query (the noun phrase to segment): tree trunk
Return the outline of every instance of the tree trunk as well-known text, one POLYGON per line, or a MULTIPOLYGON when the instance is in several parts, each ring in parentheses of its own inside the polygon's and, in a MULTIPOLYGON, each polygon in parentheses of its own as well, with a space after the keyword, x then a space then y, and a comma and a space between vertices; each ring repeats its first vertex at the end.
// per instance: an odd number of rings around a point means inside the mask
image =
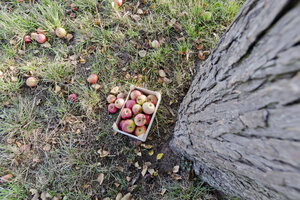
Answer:
POLYGON ((173 149, 193 160, 196 172, 204 181, 228 194, 237 196, 247 199, 300 199, 300 193, 300 45, 300 4, 298 0, 247 0, 244 5, 224 36, 222 37, 209 58, 200 68, 180 108, 178 121, 175 128, 174 137, 170 144, 173 149))

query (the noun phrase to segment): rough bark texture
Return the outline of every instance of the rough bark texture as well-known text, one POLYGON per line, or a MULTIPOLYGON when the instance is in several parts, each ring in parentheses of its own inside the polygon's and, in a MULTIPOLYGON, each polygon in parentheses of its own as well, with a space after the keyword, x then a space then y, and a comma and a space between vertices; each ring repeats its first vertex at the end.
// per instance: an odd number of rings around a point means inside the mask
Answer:
POLYGON ((298 0, 247 0, 244 5, 226 33, 221 39, 204 65, 200 67, 188 93, 181 105, 179 112, 179 118, 175 128, 174 138, 171 142, 171 147, 194 161, 196 171, 206 182, 230 195, 240 196, 245 199, 300 199, 300 42, 300 4, 298 0))

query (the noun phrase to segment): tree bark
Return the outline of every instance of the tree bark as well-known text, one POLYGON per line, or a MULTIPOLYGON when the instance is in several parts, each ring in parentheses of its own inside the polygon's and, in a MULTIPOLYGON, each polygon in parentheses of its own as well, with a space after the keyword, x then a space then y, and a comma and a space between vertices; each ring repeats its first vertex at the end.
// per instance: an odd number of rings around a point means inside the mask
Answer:
POLYGON ((201 176, 204 181, 230 195, 238 196, 245 199, 300 199, 300 45, 300 4, 298 0, 247 0, 237 16, 216 46, 210 57, 200 68, 192 83, 190 88, 180 107, 178 120, 175 127, 174 136, 170 144, 173 149, 194 161, 194 166, 197 174, 201 176))

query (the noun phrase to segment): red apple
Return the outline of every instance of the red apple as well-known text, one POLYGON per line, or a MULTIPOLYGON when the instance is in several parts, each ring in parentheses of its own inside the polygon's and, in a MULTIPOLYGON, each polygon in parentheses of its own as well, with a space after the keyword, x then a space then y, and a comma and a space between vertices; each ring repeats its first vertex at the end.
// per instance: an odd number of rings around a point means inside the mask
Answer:
POLYGON ((46 34, 46 31, 41 28, 40 26, 37 30, 37 33, 40 34, 46 34))
POLYGON ((111 95, 108 95, 107 99, 108 103, 114 103, 115 102, 117 98, 113 95, 109 94, 111 95))
POLYGON ((149 115, 145 114, 146 119, 146 123, 144 124, 148 125, 149 125, 149 124, 151 120, 151 115, 149 115))
POLYGON ((79 7, 78 6, 77 4, 73 3, 71 5, 71 9, 75 11, 77 11, 79 7))
POLYGON ((118 126, 119 130, 122 130, 123 122, 124 124, 125 120, 122 120, 120 121, 118 126))
POLYGON ((135 129, 136 126, 133 120, 132 119, 128 119, 124 121, 122 125, 122 131, 129 133, 133 133, 135 129))
POLYGON ((132 117, 132 113, 131 109, 128 108, 124 108, 121 113, 122 120, 123 119, 128 119, 132 117))
POLYGON ((87 79, 87 81, 91 84, 95 84, 98 80, 98 75, 96 74, 91 74, 87 79))
POLYGON ((146 126, 139 126, 138 127, 137 126, 135 130, 135 134, 137 137, 141 136, 146 133, 147 129, 146 126))
POLYGON ((62 38, 64 38, 65 37, 67 33, 65 29, 60 27, 61 28, 57 28, 56 31, 56 33, 57 37, 62 38))
POLYGON ((136 105, 133 105, 132 110, 133 114, 136 115, 139 113, 142 113, 142 106, 138 104, 134 104, 136 105))
POLYGON ((32 41, 31 37, 28 35, 27 34, 24 38, 25 43, 31 43, 32 41))
POLYGON ((156 40, 154 40, 154 42, 153 40, 151 44, 153 48, 159 48, 160 47, 160 43, 156 40))
POLYGON ((144 113, 149 114, 149 115, 154 113, 155 109, 155 105, 154 104, 150 102, 147 102, 143 104, 143 109, 144 113))
POLYGON ((68 100, 72 103, 78 100, 78 98, 77 94, 70 94, 68 98, 68 100))
POLYGON ((111 103, 110 105, 109 103, 108 109, 109 113, 113 114, 117 112, 118 110, 116 106, 114 105, 116 104, 111 103))
POLYGON ((46 42, 47 41, 47 37, 43 34, 38 34, 36 37, 37 42, 42 44, 46 42))
POLYGON ((140 113, 141 114, 137 114, 134 119, 134 121, 137 126, 144 126, 146 123, 146 119, 145 115, 140 113))
POLYGON ((154 104, 155 106, 157 104, 158 100, 156 96, 154 95, 148 95, 147 98, 147 102, 150 102, 154 104))
POLYGON ((120 98, 115 101, 115 106, 119 109, 121 109, 123 106, 125 102, 126 101, 122 98, 120 98))
POLYGON ((138 90, 133 90, 135 91, 132 91, 130 95, 131 99, 135 100, 138 96, 142 95, 143 93, 138 90))
POLYGON ((37 86, 38 80, 34 77, 29 77, 26 81, 26 85, 30 87, 34 87, 37 86))
POLYGON ((125 94, 123 93, 119 93, 117 96, 117 98, 124 98, 125 96, 125 94))
POLYGON ((117 3, 119 7, 122 6, 123 0, 116 0, 116 4, 117 3))
POLYGON ((32 32, 31 34, 31 38, 35 40, 36 40, 38 34, 36 32, 32 32))
POLYGON ((143 103, 146 102, 147 98, 145 95, 140 95, 136 98, 136 102, 141 105, 145 104, 143 103))
POLYGON ((136 100, 129 100, 125 103, 125 107, 131 109, 132 109, 132 107, 136 104, 136 100))

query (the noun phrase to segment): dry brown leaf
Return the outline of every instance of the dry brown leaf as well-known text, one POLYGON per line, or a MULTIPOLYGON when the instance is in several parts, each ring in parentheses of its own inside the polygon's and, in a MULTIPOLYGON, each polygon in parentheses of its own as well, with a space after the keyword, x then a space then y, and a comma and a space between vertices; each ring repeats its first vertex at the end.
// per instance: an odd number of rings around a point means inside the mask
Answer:
POLYGON ((147 172, 148 168, 148 167, 149 166, 145 165, 144 164, 143 169, 141 173, 143 177, 144 177, 147 172))
POLYGON ((50 151, 51 149, 51 145, 50 144, 46 144, 43 148, 44 151, 50 151))
POLYGON ((97 153, 100 155, 101 158, 106 157, 109 155, 109 152, 104 150, 102 148, 99 150, 98 151, 97 153))
POLYGON ((102 182, 103 183, 104 178, 104 174, 102 173, 101 172, 98 176, 97 180, 101 186, 102 182))
POLYGON ((163 187, 161 194, 163 196, 167 190, 164 188, 163 187))
POLYGON ((131 193, 127 193, 121 200, 130 200, 132 197, 131 193))
POLYGON ((10 173, 10 174, 5 175, 1 177, 0 178, 0 183, 4 183, 9 181, 11 181, 9 180, 13 178, 13 174, 10 173))
POLYGON ((90 187, 90 185, 85 184, 83 187, 86 189, 90 187))
POLYGON ((12 144, 15 143, 15 139, 11 138, 8 138, 7 141, 8 144, 12 144))
POLYGON ((201 60, 205 60, 206 57, 205 56, 203 52, 204 51, 199 51, 198 54, 198 58, 201 60))
POLYGON ((67 41, 69 42, 73 37, 73 35, 71 34, 67 34, 66 37, 67 41))
POLYGON ((116 182, 114 183, 117 188, 121 185, 120 184, 116 182))
POLYGON ((61 91, 61 87, 57 85, 55 87, 55 93, 59 93, 61 91))
POLYGON ((120 166, 116 166, 116 169, 121 172, 124 172, 124 168, 120 166))
POLYGON ((142 156, 142 154, 138 149, 134 149, 135 154, 139 156, 142 156))
POLYGON ((85 64, 86 63, 86 59, 82 58, 78 61, 82 64, 85 64))
POLYGON ((179 171, 179 165, 175 165, 177 166, 174 166, 172 170, 174 174, 175 173, 178 173, 179 171))
POLYGON ((163 78, 166 77, 166 74, 164 70, 159 70, 159 76, 163 78))
POLYGON ((100 84, 92 84, 94 85, 90 86, 96 90, 98 90, 102 87, 101 86, 100 84))
POLYGON ((135 185, 132 185, 132 186, 128 188, 128 191, 132 192, 132 191, 139 186, 135 185))
POLYGON ((173 26, 174 27, 176 31, 181 32, 182 30, 182 26, 179 22, 175 22, 173 26))
POLYGON ((139 22, 141 19, 142 18, 138 15, 131 15, 132 19, 133 19, 137 22, 139 22))
POLYGON ((203 49, 203 45, 201 44, 197 44, 196 48, 198 49, 196 50, 202 50, 203 49))
POLYGON ((115 200, 121 200, 122 196, 123 196, 122 193, 118 193, 115 200))
POLYGON ((117 95, 119 92, 119 87, 115 86, 117 87, 112 88, 110 92, 115 95, 117 95))
POLYGON ((141 167, 139 165, 138 160, 134 165, 136 168, 141 169, 141 167))
POLYGON ((172 174, 172 178, 176 180, 182 180, 182 177, 180 175, 176 174, 172 174))
POLYGON ((41 200, 47 200, 47 198, 51 198, 51 195, 47 192, 42 192, 41 194, 41 198, 40 196, 41 200))
POLYGON ((132 178, 128 176, 127 175, 126 179, 128 182, 131 181, 132 178))

